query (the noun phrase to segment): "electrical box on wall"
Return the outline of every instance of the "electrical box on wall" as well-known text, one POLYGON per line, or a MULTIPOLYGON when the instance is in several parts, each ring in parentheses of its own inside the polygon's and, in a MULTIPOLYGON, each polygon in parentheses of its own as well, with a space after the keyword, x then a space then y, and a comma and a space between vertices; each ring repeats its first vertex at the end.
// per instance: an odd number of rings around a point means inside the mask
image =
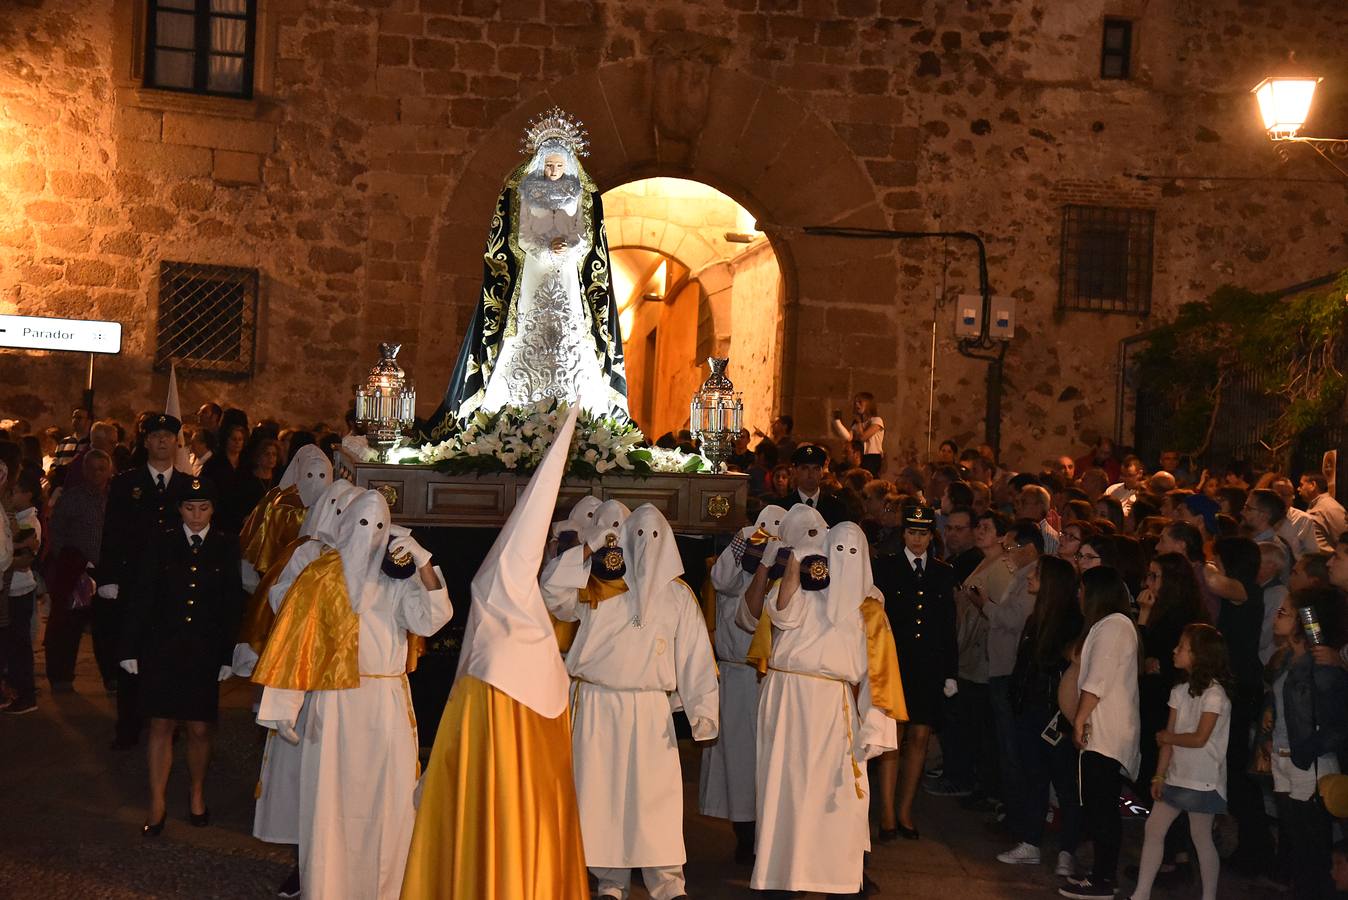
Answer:
POLYGON ((956 320, 955 325, 955 336, 962 338, 978 338, 981 332, 982 322, 983 301, 981 295, 965 294, 960 294, 955 305, 956 320))
POLYGON ((1015 325, 1015 301, 1013 297, 995 296, 991 298, 991 306, 989 326, 989 337, 998 340, 1010 340, 1014 337, 1015 325))

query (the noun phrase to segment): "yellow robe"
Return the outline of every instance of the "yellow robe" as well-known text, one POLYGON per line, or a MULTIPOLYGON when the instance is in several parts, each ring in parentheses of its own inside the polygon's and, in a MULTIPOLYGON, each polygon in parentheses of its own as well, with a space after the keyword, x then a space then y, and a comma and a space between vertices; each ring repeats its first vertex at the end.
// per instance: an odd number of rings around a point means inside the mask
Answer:
POLYGON ((421 785, 422 801, 418 812, 400 897, 410 900, 589 900, 589 891, 572 770, 570 723, 566 712, 554 719, 543 717, 496 688, 471 676, 461 675, 454 684, 421 785))

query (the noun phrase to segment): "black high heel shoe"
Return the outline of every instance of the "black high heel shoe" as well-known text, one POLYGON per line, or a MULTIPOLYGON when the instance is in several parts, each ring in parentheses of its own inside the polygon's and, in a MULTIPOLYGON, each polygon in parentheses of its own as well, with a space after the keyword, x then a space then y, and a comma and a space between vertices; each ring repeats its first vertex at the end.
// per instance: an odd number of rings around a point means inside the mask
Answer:
POLYGON ((195 827, 207 827, 210 823, 210 814, 209 807, 206 807, 202 814, 191 813, 189 805, 189 823, 195 827))
POLYGON ((147 823, 142 826, 142 836, 145 838, 152 838, 160 835, 164 829, 167 817, 167 812, 166 812, 157 823, 151 824, 147 823))

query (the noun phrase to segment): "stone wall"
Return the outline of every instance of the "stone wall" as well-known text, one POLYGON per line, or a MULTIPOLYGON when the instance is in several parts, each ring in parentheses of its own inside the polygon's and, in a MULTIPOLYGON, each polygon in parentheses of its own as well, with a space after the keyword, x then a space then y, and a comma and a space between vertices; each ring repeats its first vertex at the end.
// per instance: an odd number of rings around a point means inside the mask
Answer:
MULTIPOLYGON (((382 339, 400 339, 428 409, 445 381, 481 277, 481 247, 490 208, 528 117, 557 102, 586 120, 596 147, 586 165, 604 188, 653 174, 692 178, 721 189, 766 222, 783 271, 784 317, 779 394, 805 434, 824 434, 826 404, 863 388, 878 395, 896 457, 925 444, 930 323, 937 322, 935 433, 969 442, 981 434, 984 365, 953 353, 951 296, 977 290, 976 262, 964 247, 807 239, 791 226, 825 224, 980 231, 988 241, 993 289, 1019 300, 1017 336, 1008 353, 1003 446, 1009 459, 1030 459, 1114 428, 1116 342, 1226 280, 1271 289, 1345 266, 1344 182, 1305 153, 1280 168, 1260 128, 1248 90, 1291 50, 1326 79, 1312 121, 1316 133, 1347 133, 1346 5, 1239 0, 937 2, 933 0, 656 0, 642 4, 559 0, 260 0, 259 98, 252 102, 189 102, 137 87, 140 3, 20 0, 0 18, 0 301, 6 311, 119 319, 126 324, 126 352, 99 365, 100 409, 119 414, 161 402, 164 376, 152 372, 155 271, 163 258, 257 266, 264 278, 257 372, 245 383, 182 377, 185 407, 207 396, 244 401, 254 414, 333 418, 382 339), (1156 209, 1153 318, 1056 312, 1061 206, 1073 200, 1156 209), (1105 14, 1137 18, 1133 80, 1099 80, 1100 23, 1105 14), (1188 177, 1139 182, 1133 173, 1188 177)), ((83 359, 0 353, 0 409, 41 420, 60 415, 82 386, 83 359)))
POLYGON ((779 341, 782 313, 781 306, 782 280, 777 261, 768 244, 760 242, 732 262, 731 338, 728 354, 731 361, 727 374, 743 394, 745 427, 768 432, 772 420, 778 413, 777 373, 780 369, 779 341))

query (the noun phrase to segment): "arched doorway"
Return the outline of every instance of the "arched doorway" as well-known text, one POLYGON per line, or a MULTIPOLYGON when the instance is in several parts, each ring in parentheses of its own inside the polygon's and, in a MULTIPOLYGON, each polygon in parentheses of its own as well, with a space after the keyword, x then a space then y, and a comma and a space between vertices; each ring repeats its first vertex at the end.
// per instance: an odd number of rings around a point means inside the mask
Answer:
POLYGON ((629 410, 651 439, 687 428, 689 398, 707 375, 706 357, 730 357, 730 377, 744 394, 746 425, 767 429, 778 397, 782 319, 782 277, 775 253, 765 235, 755 229, 755 217, 732 198, 708 185, 685 179, 659 177, 632 181, 604 193, 606 225, 625 353, 629 393, 629 410))

